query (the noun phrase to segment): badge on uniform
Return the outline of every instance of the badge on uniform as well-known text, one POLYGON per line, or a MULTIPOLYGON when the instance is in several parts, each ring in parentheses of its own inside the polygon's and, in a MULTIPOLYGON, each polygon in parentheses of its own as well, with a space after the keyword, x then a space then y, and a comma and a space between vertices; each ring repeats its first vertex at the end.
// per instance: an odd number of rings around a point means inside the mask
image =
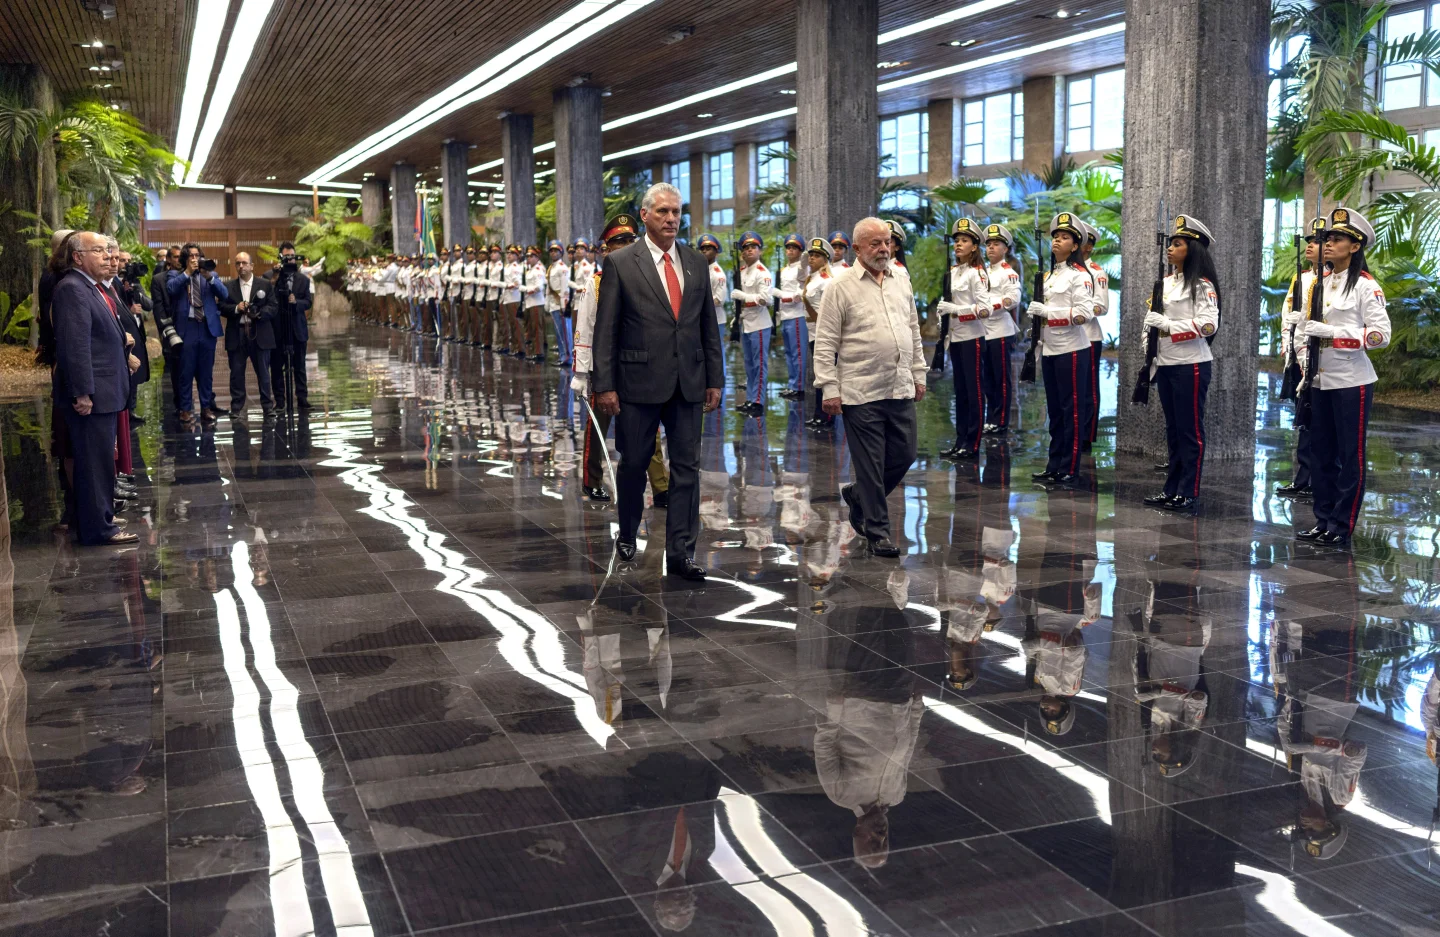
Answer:
POLYGON ((1332 221, 1338 223, 1349 223, 1348 212, 1344 209, 1336 209, 1332 214, 1332 221))

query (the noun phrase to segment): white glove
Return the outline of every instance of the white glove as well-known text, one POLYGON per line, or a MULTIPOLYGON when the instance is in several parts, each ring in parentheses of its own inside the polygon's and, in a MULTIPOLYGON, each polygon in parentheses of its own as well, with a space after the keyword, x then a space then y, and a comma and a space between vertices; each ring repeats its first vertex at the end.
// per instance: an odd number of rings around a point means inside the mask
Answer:
POLYGON ((1044 303, 1038 302, 1032 302, 1028 308, 1028 313, 1032 316, 1038 318, 1048 318, 1048 309, 1044 303))
POLYGON ((588 396, 588 391, 589 377, 587 372, 577 372, 573 374, 570 386, 573 392, 583 396, 588 396))
POLYGON ((1334 338, 1336 334, 1335 327, 1322 321, 1311 321, 1307 320, 1304 325, 1306 339, 1330 340, 1334 338))
POLYGON ((747 300, 747 294, 738 289, 731 289, 730 298, 734 301, 739 302, 743 302, 747 300))
POLYGON ((988 319, 991 315, 991 306, 988 304, 977 304, 975 308, 975 312, 978 317, 982 319, 988 319))
POLYGON ((1171 330, 1168 318, 1161 313, 1149 311, 1144 320, 1144 328, 1155 328, 1163 333, 1168 334, 1171 330))

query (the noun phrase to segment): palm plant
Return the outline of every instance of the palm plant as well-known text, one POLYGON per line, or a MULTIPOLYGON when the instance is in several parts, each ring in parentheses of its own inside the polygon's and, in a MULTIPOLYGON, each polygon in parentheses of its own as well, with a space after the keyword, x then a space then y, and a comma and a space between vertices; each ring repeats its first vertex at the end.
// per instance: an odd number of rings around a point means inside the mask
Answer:
POLYGON ((309 259, 312 263, 323 257, 325 270, 333 274, 342 271, 351 259, 375 252, 372 229, 363 223, 347 220, 359 211, 350 201, 341 196, 330 196, 321 206, 319 217, 298 221, 294 239, 297 253, 309 259))

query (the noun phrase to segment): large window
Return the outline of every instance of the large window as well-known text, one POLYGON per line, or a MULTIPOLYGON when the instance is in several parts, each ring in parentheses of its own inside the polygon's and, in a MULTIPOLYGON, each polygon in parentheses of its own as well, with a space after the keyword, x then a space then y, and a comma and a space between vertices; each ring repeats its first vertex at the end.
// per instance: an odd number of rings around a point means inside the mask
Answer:
MULTIPOLYGON (((1269 63, 1272 73, 1277 72, 1286 67, 1304 52, 1308 43, 1307 37, 1295 36, 1283 43, 1272 44, 1269 63)), ((1284 98, 1293 91, 1298 82, 1296 78, 1291 77, 1284 79, 1273 79, 1269 84, 1268 118, 1272 123, 1279 118, 1284 98)))
POLYGON ((1023 158, 1023 95, 1018 91, 1000 93, 965 102, 963 108, 963 164, 968 166, 1009 162, 1023 158))
MULTIPOLYGON (((1382 107, 1386 110, 1440 105, 1440 80, 1433 74, 1428 75, 1419 64, 1389 65, 1384 71, 1382 83, 1382 107)), ((1440 2, 1393 14, 1385 18, 1384 37, 1388 43, 1440 28, 1440 2)))
POLYGON ((733 152, 727 151, 722 153, 709 154, 707 158, 707 186, 709 200, 730 200, 734 198, 733 152))
POLYGON ((1067 86, 1067 151, 1074 152, 1115 149, 1123 144, 1124 68, 1069 79, 1067 86))
POLYGON ((757 145, 757 159, 756 188, 764 188, 771 185, 782 185, 788 183, 789 161, 783 157, 788 148, 788 142, 782 139, 757 145))
POLYGON ((724 209, 715 209, 710 212, 710 225, 717 227, 726 227, 733 226, 734 222, 734 208, 726 208, 724 209))
POLYGON ((918 175, 925 174, 928 169, 928 114, 922 110, 880 120, 880 175, 884 177, 918 175))
POLYGON ((690 198, 690 164, 688 159, 677 162, 669 163, 666 167, 666 181, 677 188, 681 194, 682 202, 688 202, 690 198))

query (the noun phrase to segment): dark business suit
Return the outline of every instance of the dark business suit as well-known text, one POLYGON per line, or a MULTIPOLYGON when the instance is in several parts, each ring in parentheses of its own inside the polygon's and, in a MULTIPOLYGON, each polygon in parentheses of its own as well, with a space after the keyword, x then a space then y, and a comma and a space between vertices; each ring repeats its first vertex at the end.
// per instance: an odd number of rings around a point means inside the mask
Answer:
POLYGON ((277 290, 275 318, 278 338, 284 335, 284 327, 288 325, 291 340, 288 351, 282 344, 273 358, 278 372, 280 366, 289 365, 293 376, 295 403, 298 407, 308 407, 308 383, 305 365, 308 339, 308 326, 307 313, 313 302, 310 278, 298 271, 288 275, 283 269, 272 274, 275 284, 279 287, 289 279, 295 302, 291 304, 281 299, 285 294, 284 288, 277 290))
POLYGON ((180 354, 172 349, 165 339, 161 319, 174 319, 167 287, 169 279, 176 271, 167 265, 161 264, 156 267, 152 276, 150 291, 151 292, 152 316, 155 321, 157 338, 161 341, 163 360, 170 379, 173 399, 178 403, 180 395, 180 354))
POLYGON ((683 279, 679 313, 673 312, 666 287, 644 236, 636 243, 608 255, 600 285, 592 347, 592 388, 595 395, 616 391, 622 407, 616 419, 616 436, 622 459, 616 476, 620 540, 633 541, 641 519, 647 466, 653 454, 656 430, 663 421, 668 439, 671 466, 667 518, 667 556, 672 564, 692 557, 699 524, 698 457, 705 390, 723 386, 720 339, 710 289, 708 264, 697 250, 676 242, 683 279))
POLYGON ((85 544, 103 543, 119 531, 113 522, 117 413, 125 409, 129 393, 129 374, 118 305, 113 309, 96 283, 78 271, 62 278, 55 286, 52 309, 57 365, 54 398, 56 412, 62 413, 68 429, 74 458, 75 529, 78 541, 85 544), (85 417, 73 410, 74 398, 89 395, 93 410, 85 417))
POLYGON ((225 281, 228 298, 220 303, 221 316, 226 320, 225 347, 229 363, 230 413, 242 414, 246 403, 245 374, 247 360, 255 370, 263 412, 268 415, 273 411, 274 403, 270 374, 270 355, 276 346, 272 320, 275 313, 274 285, 268 280, 254 275, 251 279, 247 313, 236 312, 238 304, 246 299, 239 277, 225 281), (242 315, 249 315, 249 324, 241 323, 242 315))
POLYGON ((191 392, 193 384, 198 387, 200 408, 214 410, 215 402, 212 381, 216 341, 223 333, 219 313, 218 303, 228 298, 223 281, 217 276, 207 278, 201 273, 196 274, 201 280, 202 319, 194 319, 189 292, 192 279, 182 272, 168 280, 167 287, 172 317, 176 330, 184 342, 181 352, 181 372, 179 394, 176 404, 179 410, 193 412, 191 392))

